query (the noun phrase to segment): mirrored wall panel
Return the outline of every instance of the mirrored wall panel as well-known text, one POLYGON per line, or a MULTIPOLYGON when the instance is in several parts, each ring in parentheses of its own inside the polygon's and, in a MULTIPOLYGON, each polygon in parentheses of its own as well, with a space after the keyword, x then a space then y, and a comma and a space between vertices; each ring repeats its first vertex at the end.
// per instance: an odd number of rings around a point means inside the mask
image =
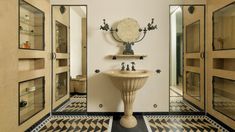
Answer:
POLYGON ((225 7, 218 10, 213 13, 213 50, 220 50, 231 49, 235 49, 235 27, 235 3, 225 7))
POLYGON ((54 84, 53 91, 53 95, 55 95, 53 101, 53 113, 74 113, 78 112, 79 114, 87 111, 87 13, 86 15, 87 10, 87 6, 83 5, 79 6, 54 5, 52 7, 53 16, 52 14, 53 48, 54 55, 53 68, 53 76, 55 76, 53 80, 54 84))
POLYGON ((196 53, 200 52, 200 21, 197 21, 191 24, 186 26, 186 52, 189 53, 196 53))
POLYGON ((19 48, 22 49, 45 50, 44 49, 44 12, 33 6, 23 0, 20 0, 20 6, 19 10, 20 14, 19 21, 19 48))
POLYGON ((215 77, 213 77, 213 108, 219 112, 235 120, 235 80, 231 80, 223 78, 215 77))
POLYGON ((59 73, 57 74, 55 79, 56 81, 56 87, 55 96, 56 100, 58 100, 66 95, 68 90, 67 87, 68 84, 67 79, 67 72, 62 72, 64 73, 59 73))
POLYGON ((44 85, 45 85, 44 81, 44 77, 40 77, 35 79, 22 82, 19 83, 19 124, 21 124, 33 116, 37 113, 44 109, 44 85))
POLYGON ((56 32, 56 37, 55 42, 56 40, 55 44, 56 48, 56 53, 67 53, 68 42, 67 27, 67 26, 57 21, 56 22, 56 30, 55 28, 56 32))
POLYGON ((187 72, 186 73, 186 94, 198 100, 200 100, 200 75, 199 73, 187 72))

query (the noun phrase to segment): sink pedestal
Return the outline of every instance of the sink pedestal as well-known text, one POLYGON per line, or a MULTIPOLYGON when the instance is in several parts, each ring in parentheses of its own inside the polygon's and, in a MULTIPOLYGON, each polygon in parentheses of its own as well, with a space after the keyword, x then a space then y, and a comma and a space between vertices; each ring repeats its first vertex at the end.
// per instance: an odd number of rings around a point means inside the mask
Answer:
POLYGON ((137 125, 137 121, 135 117, 133 115, 133 105, 135 98, 135 96, 136 92, 126 92, 124 91, 120 94, 122 94, 122 99, 124 103, 124 117, 123 115, 120 121, 120 123, 123 127, 128 128, 132 128, 136 126, 137 125))
POLYGON ((112 70, 114 71, 109 71, 104 73, 109 76, 115 86, 120 90, 123 102, 124 102, 124 117, 123 115, 120 121, 121 126, 125 127, 126 128, 132 128, 136 126, 137 125, 137 121, 135 117, 133 115, 133 105, 135 98, 136 92, 143 87, 147 80, 147 79, 151 74, 152 73, 146 70, 138 70, 134 72, 130 72, 130 71, 125 72, 118 70, 112 70))

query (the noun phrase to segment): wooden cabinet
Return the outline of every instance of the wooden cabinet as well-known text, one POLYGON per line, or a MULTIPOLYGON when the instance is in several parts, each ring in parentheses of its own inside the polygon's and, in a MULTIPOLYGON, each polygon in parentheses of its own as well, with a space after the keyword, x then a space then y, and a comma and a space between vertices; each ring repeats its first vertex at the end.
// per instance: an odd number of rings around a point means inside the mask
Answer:
POLYGON ((235 15, 234 17, 235 9, 235 4, 234 0, 220 1, 222 0, 208 0, 207 7, 208 5, 207 11, 208 15, 207 16, 207 46, 207 74, 206 78, 207 84, 206 83, 207 89, 207 109, 208 113, 215 117, 235 130, 235 97, 234 99, 235 93, 235 41, 234 37, 235 29, 235 15))

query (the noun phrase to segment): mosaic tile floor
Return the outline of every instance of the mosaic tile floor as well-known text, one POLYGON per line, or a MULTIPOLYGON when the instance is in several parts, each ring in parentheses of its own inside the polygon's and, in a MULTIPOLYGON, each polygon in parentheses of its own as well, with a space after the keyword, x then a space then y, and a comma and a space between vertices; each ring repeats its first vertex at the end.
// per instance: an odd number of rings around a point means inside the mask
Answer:
POLYGON ((173 112, 198 112, 200 111, 188 103, 184 100, 183 101, 183 97, 170 97, 170 111, 173 112))
POLYGON ((39 132, 37 131, 44 132, 59 132, 63 131, 70 132, 110 132, 112 127, 112 117, 110 116, 69 116, 65 115, 67 116, 52 116, 47 119, 44 121, 33 130, 32 132, 39 132))
POLYGON ((86 111, 87 107, 86 100, 86 95, 75 95, 71 97, 70 100, 57 110, 57 112, 86 112, 87 110, 86 111))
POLYGON ((144 116, 145 121, 149 132, 191 132, 228 132, 227 130, 218 124, 208 117, 204 116, 175 116, 171 115, 173 116, 144 116))
POLYGON ((183 97, 176 91, 172 89, 170 91, 170 112, 196 112, 200 111, 198 110, 194 107, 188 103, 186 102, 188 101, 183 100, 183 97))

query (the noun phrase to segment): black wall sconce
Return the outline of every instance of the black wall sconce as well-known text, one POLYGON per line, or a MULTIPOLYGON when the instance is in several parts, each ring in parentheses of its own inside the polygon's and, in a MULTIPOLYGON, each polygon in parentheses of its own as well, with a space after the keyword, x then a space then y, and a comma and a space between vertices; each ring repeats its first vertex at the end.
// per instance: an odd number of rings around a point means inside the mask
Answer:
POLYGON ((195 7, 193 6, 189 6, 188 10, 190 14, 193 14, 195 10, 195 7))
POLYGON ((64 14, 66 10, 65 6, 60 6, 60 13, 63 14, 64 14))

